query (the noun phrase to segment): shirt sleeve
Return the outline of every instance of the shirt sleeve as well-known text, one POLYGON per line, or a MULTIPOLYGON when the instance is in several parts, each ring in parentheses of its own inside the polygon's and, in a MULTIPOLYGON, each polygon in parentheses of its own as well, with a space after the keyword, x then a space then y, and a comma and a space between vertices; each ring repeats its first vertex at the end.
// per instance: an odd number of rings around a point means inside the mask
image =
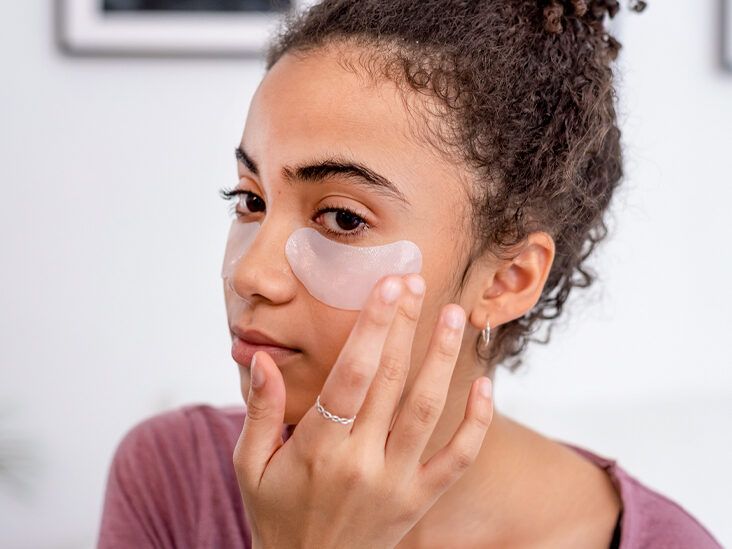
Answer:
POLYGON ((666 495, 642 483, 636 478, 623 473, 626 477, 626 500, 632 510, 624 521, 626 522, 620 549, 652 549, 660 546, 666 549, 724 549, 720 543, 705 525, 679 503, 666 495))

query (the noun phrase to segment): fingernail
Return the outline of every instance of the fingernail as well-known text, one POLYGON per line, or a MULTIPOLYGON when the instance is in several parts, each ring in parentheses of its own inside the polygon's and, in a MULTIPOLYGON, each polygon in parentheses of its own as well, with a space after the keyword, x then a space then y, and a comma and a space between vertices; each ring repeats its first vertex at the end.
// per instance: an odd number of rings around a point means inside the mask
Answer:
POLYGON ((251 376, 251 380, 252 386, 256 388, 260 388, 264 383, 264 374, 259 367, 256 366, 256 355, 254 355, 250 366, 251 376))
POLYGON ((489 377, 482 377, 479 383, 479 391, 482 397, 488 399, 491 397, 492 387, 492 383, 489 377))
POLYGON ((459 329, 463 325, 464 319, 464 311, 460 308, 451 308, 446 311, 445 320, 450 327, 454 329, 459 329))
POLYGON ((406 282, 411 292, 416 295, 423 295, 425 288, 425 282, 421 277, 417 276, 407 277, 406 282))
POLYGON ((392 279, 388 279, 381 287, 381 295, 383 299, 386 303, 393 303, 399 296, 401 288, 397 280, 392 279))

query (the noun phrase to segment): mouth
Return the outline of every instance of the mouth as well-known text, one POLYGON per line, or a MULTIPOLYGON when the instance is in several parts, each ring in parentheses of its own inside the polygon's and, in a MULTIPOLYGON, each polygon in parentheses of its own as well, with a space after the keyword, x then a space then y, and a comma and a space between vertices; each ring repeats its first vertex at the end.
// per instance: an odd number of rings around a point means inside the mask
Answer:
POLYGON ((231 354, 232 358, 239 364, 246 367, 250 367, 252 358, 257 351, 266 351, 278 365, 282 362, 301 353, 299 350, 287 346, 281 343, 261 332, 254 330, 243 330, 233 325, 232 330, 233 336, 231 354))
POLYGON ((239 364, 246 367, 250 367, 253 356, 258 351, 266 351, 278 365, 282 362, 301 353, 298 350, 277 346, 254 344, 248 342, 241 339, 237 336, 234 336, 232 344, 231 355, 234 360, 239 364))

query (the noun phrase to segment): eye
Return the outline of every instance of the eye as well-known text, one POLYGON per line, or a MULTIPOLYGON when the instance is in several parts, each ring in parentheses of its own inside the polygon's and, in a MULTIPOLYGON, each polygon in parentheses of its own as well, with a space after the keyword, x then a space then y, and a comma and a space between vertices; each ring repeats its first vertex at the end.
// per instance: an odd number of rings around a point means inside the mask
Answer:
POLYGON ((239 189, 222 189, 220 192, 221 197, 226 200, 230 200, 238 195, 240 198, 233 206, 230 213, 236 213, 237 217, 240 217, 245 214, 240 213, 237 207, 239 205, 245 206, 249 213, 254 213, 264 210, 264 204, 261 198, 252 192, 239 189))
MULTIPOLYGON (((314 222, 322 217, 327 223, 319 223, 327 233, 334 235, 338 238, 345 240, 357 238, 371 227, 362 215, 347 206, 332 205, 314 211, 314 222)), ((230 211, 240 219, 252 213, 264 211, 265 207, 263 200, 258 196, 250 191, 239 189, 221 189, 220 194, 223 199, 230 200, 237 196, 242 197, 233 206, 230 211), (243 212, 239 210, 238 205, 244 205, 247 211, 243 212)))
POLYGON ((264 203, 261 198, 256 195, 249 192, 243 195, 243 200, 240 200, 239 204, 245 205, 248 210, 253 213, 260 211, 264 211, 264 203))
POLYGON ((326 225, 322 225, 327 232, 347 239, 358 237, 363 232, 370 228, 362 216, 353 210, 344 206, 340 207, 334 206, 319 209, 316 213, 318 217, 316 219, 321 217, 327 218, 329 214, 336 214, 329 218, 344 232, 332 229, 326 225))

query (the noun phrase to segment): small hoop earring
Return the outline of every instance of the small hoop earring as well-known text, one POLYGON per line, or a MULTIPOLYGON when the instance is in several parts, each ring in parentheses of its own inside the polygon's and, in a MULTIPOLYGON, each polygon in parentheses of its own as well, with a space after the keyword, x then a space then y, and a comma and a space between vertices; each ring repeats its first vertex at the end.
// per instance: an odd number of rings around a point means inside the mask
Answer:
POLYGON ((486 323, 486 327, 482 330, 481 334, 483 345, 483 346, 487 346, 490 340, 490 329, 491 331, 490 325, 488 320, 486 323))

